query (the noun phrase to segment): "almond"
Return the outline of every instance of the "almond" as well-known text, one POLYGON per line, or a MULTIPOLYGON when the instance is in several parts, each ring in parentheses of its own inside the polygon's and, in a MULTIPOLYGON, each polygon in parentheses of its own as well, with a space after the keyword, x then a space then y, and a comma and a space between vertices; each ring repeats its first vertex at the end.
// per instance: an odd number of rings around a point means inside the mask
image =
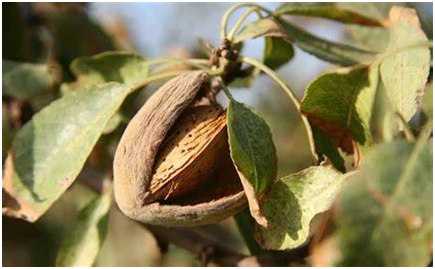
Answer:
POLYGON ((204 105, 194 105, 210 87, 210 76, 204 71, 192 71, 167 82, 150 98, 129 123, 118 145, 114 160, 114 184, 116 201, 122 212, 131 218, 145 223, 169 226, 189 226, 207 224, 222 220, 232 215, 246 206, 246 199, 235 169, 230 159, 226 126, 226 113, 218 104, 204 105))

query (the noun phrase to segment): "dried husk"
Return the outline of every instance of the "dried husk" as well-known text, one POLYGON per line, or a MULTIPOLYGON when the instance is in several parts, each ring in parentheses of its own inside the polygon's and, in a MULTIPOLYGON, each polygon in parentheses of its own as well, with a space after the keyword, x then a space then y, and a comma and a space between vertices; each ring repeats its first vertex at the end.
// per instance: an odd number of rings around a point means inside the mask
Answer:
POLYGON ((226 129, 226 117, 215 106, 191 107, 199 92, 209 85, 209 75, 202 71, 194 71, 168 81, 151 97, 133 118, 125 130, 117 149, 114 161, 114 177, 115 197, 119 207, 130 218, 149 224, 172 226, 190 226, 207 224, 217 222, 231 216, 245 206, 246 199, 229 156, 226 129), (180 153, 171 153, 176 146, 168 144, 182 142, 180 153), (184 126, 185 132, 195 137, 180 138, 180 130, 184 126), (173 173, 167 173, 171 160, 176 160, 173 173), (204 171, 197 172, 202 167, 204 171), (193 118, 189 124, 189 117, 193 118), (189 155, 184 156, 181 151, 189 155))

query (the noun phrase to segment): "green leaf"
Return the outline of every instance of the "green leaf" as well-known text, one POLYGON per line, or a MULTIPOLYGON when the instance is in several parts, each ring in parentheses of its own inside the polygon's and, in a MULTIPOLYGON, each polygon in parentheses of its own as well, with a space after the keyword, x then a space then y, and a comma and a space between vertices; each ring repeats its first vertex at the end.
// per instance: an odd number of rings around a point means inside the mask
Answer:
POLYGON ((229 86, 233 88, 248 88, 252 87, 259 76, 261 72, 262 71, 258 68, 250 66, 246 71, 247 71, 247 75, 244 77, 239 77, 235 78, 235 80, 230 83, 229 86))
POLYGON ((119 111, 115 113, 111 118, 104 129, 103 134, 108 134, 116 130, 118 127, 125 119, 121 112, 119 111))
POLYGON ((369 67, 362 66, 343 69, 325 74, 321 76, 309 84, 304 97, 301 103, 300 112, 307 116, 311 123, 328 134, 335 141, 336 145, 341 147, 347 152, 352 152, 352 139, 362 145, 366 145, 371 143, 370 123, 371 113, 377 88, 378 74, 378 69, 376 65, 369 67))
POLYGON ((370 17, 365 16, 357 12, 340 7, 337 3, 330 3, 322 2, 324 3, 302 2, 293 2, 289 3, 286 3, 282 5, 276 10, 275 15, 300 15, 325 18, 345 23, 354 24, 366 25, 371 26, 381 26, 381 23, 377 20, 370 17))
POLYGON ((294 57, 294 50, 292 45, 287 41, 283 39, 274 37, 265 37, 265 47, 264 52, 263 61, 265 65, 272 69, 276 69, 281 66, 285 64, 294 57))
POLYGON ((362 170, 349 179, 338 202, 337 223, 337 236, 340 244, 342 260, 339 265, 350 266, 426 266, 432 257, 433 219, 433 155, 432 148, 425 138, 416 143, 410 143, 403 141, 396 141, 379 145, 366 154, 362 164, 362 170))
POLYGON ((310 123, 310 126, 312 131, 315 149, 319 162, 325 161, 326 157, 336 169, 343 173, 346 171, 345 164, 344 160, 339 151, 336 145, 332 139, 328 135, 328 134, 310 123))
POLYGON ((283 178, 278 181, 273 185, 271 190, 265 198, 262 208, 267 218, 270 222, 272 229, 268 229, 258 226, 256 237, 257 241, 266 249, 272 249, 281 250, 295 248, 305 243, 309 236, 310 232, 310 224, 312 220, 316 215, 329 209, 340 189, 344 180, 344 176, 332 169, 324 167, 319 166, 315 167, 311 167, 302 171, 283 178))
POLYGON ((71 63, 71 71, 77 78, 77 82, 62 85, 64 91, 68 91, 70 89, 76 89, 84 86, 88 86, 106 82, 117 82, 125 84, 129 86, 146 79, 150 73, 150 67, 148 62, 143 59, 140 55, 128 52, 107 52, 91 57, 84 57, 78 58, 71 63))
POLYGON ((60 78, 56 76, 56 73, 54 69, 45 64, 38 64, 26 63, 3 60, 2 63, 2 81, 3 93, 17 98, 24 99, 42 93, 46 92, 52 89, 60 78))
POLYGON ((397 136, 400 130, 399 119, 395 111, 394 107, 391 103, 386 93, 385 87, 381 80, 379 80, 378 87, 376 93, 372 111, 372 115, 370 121, 370 127, 372 135, 373 142, 377 143, 390 140, 397 136))
POLYGON ((375 56, 373 53, 346 45, 322 39, 307 32, 298 26, 277 17, 274 19, 261 19, 250 23, 243 28, 238 34, 235 39, 235 42, 240 42, 248 38, 267 37, 273 37, 286 39, 303 50, 323 60, 345 66, 353 65, 360 62, 366 62, 372 60, 375 56))
POLYGON ((261 247, 258 243, 254 238, 254 233, 255 221, 252 217, 250 212, 248 208, 244 208, 244 209, 233 216, 236 222, 238 230, 244 241, 249 250, 250 254, 254 255, 258 255, 268 251, 261 248, 261 247))
POLYGON ((425 117, 425 118, 429 119, 433 119, 433 80, 431 80, 426 86, 426 88, 424 94, 422 105, 422 110, 425 117))
POLYGON ((77 221, 71 231, 66 235, 58 252, 56 260, 56 266, 69 267, 88 267, 92 266, 97 256, 106 235, 108 223, 109 211, 112 200, 112 188, 110 187, 105 193, 91 201, 85 208, 80 211, 77 221))
POLYGON ((309 53, 323 60, 343 66, 350 66, 358 63, 369 62, 374 58, 374 54, 365 50, 342 44, 326 40, 311 34, 298 26, 282 19, 277 20, 282 26, 285 32, 296 46, 308 53, 309 53))
POLYGON ((53 102, 38 113, 17 133, 6 161, 3 187, 7 198, 3 202, 3 213, 10 216, 22 218, 32 222, 37 220, 59 197, 73 182, 83 166, 88 156, 110 119, 117 110, 129 92, 129 87, 116 83, 108 83, 72 92, 53 102))
POLYGON ((267 220, 263 217, 259 207, 259 202, 265 192, 276 179, 277 171, 277 160, 276 149, 267 123, 248 106, 231 99, 227 110, 228 120, 228 132, 231 155, 233 161, 236 167, 247 196, 252 216, 262 225, 267 226, 267 220))
POLYGON ((380 68, 380 73, 388 96, 397 111, 401 113, 406 120, 410 120, 417 110, 418 98, 425 86, 429 73, 431 56, 430 51, 427 47, 416 47, 403 49, 408 46, 414 46, 420 42, 424 42, 428 40, 425 34, 422 30, 415 10, 407 8, 397 7, 393 7, 390 12, 390 21, 392 25, 390 32, 390 39, 389 46, 380 68))

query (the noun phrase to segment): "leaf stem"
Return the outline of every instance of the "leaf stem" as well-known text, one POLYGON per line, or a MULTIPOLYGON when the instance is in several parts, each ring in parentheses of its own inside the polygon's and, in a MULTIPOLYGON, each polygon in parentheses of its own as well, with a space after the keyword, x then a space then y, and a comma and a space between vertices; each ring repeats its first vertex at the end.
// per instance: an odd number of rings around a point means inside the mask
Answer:
POLYGON ((396 114, 402 124, 402 125, 404 129, 405 136, 408 142, 413 142, 415 141, 415 137, 411 129, 407 123, 407 122, 401 113, 397 112, 396 113, 396 114))
POLYGON ((254 12, 258 11, 260 9, 256 6, 254 6, 245 11, 245 12, 240 18, 232 29, 228 35, 227 39, 230 41, 232 41, 235 35, 246 19, 254 12))
POLYGON ((230 100, 234 100, 234 99, 228 88, 227 88, 225 84, 220 76, 218 76, 217 79, 223 91, 227 96, 230 100))
POLYGON ((270 10, 260 5, 253 3, 240 3, 233 6, 226 11, 222 18, 221 23, 221 36, 222 40, 226 39, 227 37, 227 27, 230 16, 238 9, 244 7, 256 7, 261 10, 271 15, 274 13, 270 10))
POLYGON ((433 121, 431 118, 424 126, 422 130, 420 132, 419 136, 419 140, 427 140, 429 138, 433 131, 433 121))
MULTIPOLYGON (((268 67, 262 63, 254 59, 246 57, 239 57, 238 61, 246 63, 258 68, 262 71, 268 75, 284 90, 291 100, 298 111, 300 110, 300 104, 295 94, 283 79, 280 78, 278 74, 268 67)), ((317 155, 315 151, 315 146, 312 132, 311 127, 307 119, 304 115, 300 114, 302 120, 306 130, 308 136, 310 147, 311 152, 314 159, 317 163, 317 155)))

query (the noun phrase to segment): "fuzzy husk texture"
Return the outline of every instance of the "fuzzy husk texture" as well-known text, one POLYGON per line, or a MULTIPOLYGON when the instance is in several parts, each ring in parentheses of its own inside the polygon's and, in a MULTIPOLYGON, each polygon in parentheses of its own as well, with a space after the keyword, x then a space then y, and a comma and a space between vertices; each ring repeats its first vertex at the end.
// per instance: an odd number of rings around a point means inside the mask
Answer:
POLYGON ((145 202, 150 194, 150 182, 157 153, 168 132, 182 112, 194 101, 197 94, 204 86, 208 85, 210 79, 208 74, 203 71, 193 71, 172 79, 164 84, 145 104, 133 118, 126 128, 116 151, 114 161, 114 186, 116 202, 123 213, 134 220, 149 224, 169 226, 193 226, 214 223, 229 217, 246 206, 246 199, 243 191, 218 199, 207 202, 185 206, 159 203, 158 201, 150 203, 145 202))

